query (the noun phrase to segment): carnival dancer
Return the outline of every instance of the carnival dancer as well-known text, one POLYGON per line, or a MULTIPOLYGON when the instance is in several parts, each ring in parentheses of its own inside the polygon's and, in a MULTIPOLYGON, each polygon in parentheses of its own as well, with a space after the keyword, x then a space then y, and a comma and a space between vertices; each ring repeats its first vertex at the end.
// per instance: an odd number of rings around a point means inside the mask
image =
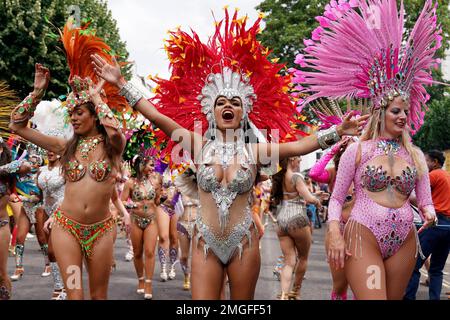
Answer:
POLYGON ((124 185, 124 189, 121 195, 121 200, 131 212, 132 221, 131 228, 131 239, 133 247, 134 257, 134 264, 139 282, 137 292, 139 294, 144 294, 144 299, 152 299, 153 295, 152 286, 152 281, 155 263, 155 254, 158 231, 158 226, 156 222, 156 217, 158 204, 161 192, 162 180, 161 176, 155 171, 156 151, 148 153, 143 150, 141 154, 136 156, 133 164, 136 175, 134 178, 130 178, 124 185))
POLYGON ((359 142, 351 144, 341 157, 333 192, 329 205, 329 246, 328 257, 335 268, 343 268, 345 263, 345 274, 356 299, 401 299, 414 267, 419 249, 409 196, 415 190, 425 228, 434 223, 436 218, 432 201, 425 160, 421 151, 412 145, 410 134, 418 130, 423 120, 423 108, 428 98, 424 86, 432 83, 430 68, 436 63, 433 57, 440 44, 440 31, 437 26, 436 9, 431 0, 426 0, 423 9, 407 39, 403 40, 405 14, 402 2, 398 11, 396 0, 367 0, 369 1, 331 3, 326 9, 324 16, 318 18, 322 26, 314 32, 314 40, 306 41, 305 56, 296 60, 311 71, 295 73, 298 78, 302 78, 305 91, 312 95, 305 99, 307 103, 318 98, 370 98, 371 118, 359 142), (355 189, 355 202, 342 237, 340 229, 342 210, 349 188, 353 182, 355 189), (373 16, 374 8, 377 14, 373 16))
POLYGON ((17 160, 11 162, 12 158, 11 152, 1 136, 0 138, 0 300, 10 300, 12 293, 11 289, 12 289, 8 274, 7 273, 7 263, 9 251, 10 234, 9 223, 9 219, 6 206, 7 207, 9 200, 14 177, 17 174, 27 174, 32 168, 30 164, 23 160, 17 160))
POLYGON ((281 138, 291 139, 286 134, 296 135, 290 126, 295 108, 287 92, 292 76, 277 73, 284 67, 266 58, 270 52, 257 41, 256 36, 260 30, 260 17, 251 28, 247 28, 246 17, 238 19, 237 10, 231 18, 225 10, 225 20, 217 22, 215 33, 207 44, 203 44, 195 33, 191 36, 181 30, 173 31, 166 45, 172 69, 172 77, 168 80, 157 78, 156 97, 148 102, 137 89, 123 79, 118 65, 109 63, 93 54, 93 62, 98 75, 121 89, 131 105, 169 137, 173 138, 166 149, 175 163, 181 147, 190 153, 196 166, 200 208, 194 233, 191 281, 193 299, 219 299, 225 271, 229 278, 231 299, 253 299, 260 268, 260 257, 257 233, 252 221, 251 196, 259 163, 266 164, 275 158, 284 158, 307 153, 338 141, 342 135, 357 134, 366 118, 351 119, 351 114, 342 125, 295 142, 285 143, 265 143, 265 137, 256 127, 269 129, 268 139, 275 137, 277 128, 281 138), (175 142, 182 142, 174 148, 175 142))
POLYGON ((34 225, 38 242, 44 257, 44 270, 41 276, 46 277, 51 276, 51 269, 48 254, 48 240, 43 229, 45 218, 45 214, 41 207, 42 195, 40 190, 36 182, 37 174, 40 167, 43 163, 43 159, 40 151, 37 146, 27 142, 23 157, 32 164, 32 169, 27 175, 17 175, 15 188, 22 205, 20 213, 17 220, 17 233, 15 249, 15 254, 16 267, 13 275, 11 275, 11 280, 14 281, 20 280, 23 276, 25 271, 23 264, 23 259, 24 255, 26 238, 33 224, 34 225))
POLYGON ((96 53, 107 61, 112 62, 114 58, 109 55, 110 47, 84 27, 74 28, 69 20, 61 34, 71 74, 68 82, 73 90, 68 96, 65 103, 68 110, 74 134, 70 141, 45 135, 27 126, 28 120, 32 115, 37 104, 42 97, 48 84, 50 76, 49 70, 40 64, 36 64, 34 91, 12 112, 10 128, 15 133, 49 151, 61 155, 62 171, 66 181, 64 199, 60 206, 53 214, 54 221, 51 234, 54 251, 66 288, 68 299, 84 299, 81 272, 85 258, 89 277, 90 298, 95 299, 106 299, 112 258, 112 232, 114 223, 109 210, 109 202, 115 190, 116 176, 119 169, 120 157, 125 147, 125 138, 120 130, 119 123, 108 106, 121 110, 127 107, 126 101, 117 95, 117 90, 103 81, 96 82, 89 56, 92 53, 96 53), (102 97, 101 91, 107 96, 102 97))
POLYGON ((321 209, 321 202, 308 189, 303 177, 300 173, 301 157, 291 157, 282 160, 280 164, 282 170, 273 176, 272 187, 272 198, 276 205, 280 205, 276 218, 278 226, 277 233, 284 258, 284 264, 281 271, 281 293, 280 300, 299 300, 302 282, 307 267, 307 263, 311 242, 311 235, 310 222, 306 213, 306 203, 311 203, 321 209), (292 284, 292 274, 295 273, 294 280, 292 284))
POLYGON ((178 218, 177 227, 179 234, 179 245, 181 253, 180 260, 180 264, 184 275, 183 290, 190 290, 191 286, 190 281, 190 266, 189 259, 194 230, 195 228, 195 221, 197 217, 198 207, 199 203, 198 198, 198 194, 196 178, 195 166, 191 163, 184 172, 175 179, 175 184, 181 194, 181 199, 183 207, 183 214, 178 218))
POLYGON ((160 277, 162 281, 172 280, 176 278, 175 266, 178 261, 178 249, 179 245, 178 240, 177 222, 178 218, 175 208, 180 195, 174 183, 175 174, 168 166, 161 176, 163 180, 161 202, 157 212, 157 217, 159 237, 158 255, 161 267, 160 277), (170 264, 168 269, 169 262, 170 264))
MULTIPOLYGON (((332 147, 310 170, 308 174, 311 179, 319 183, 327 183, 330 193, 333 191, 337 171, 339 167, 339 163, 342 155, 348 146, 355 141, 353 137, 347 138, 332 147), (332 159, 333 161, 333 166, 327 166, 332 159)), ((313 109, 321 121, 321 128, 325 129, 329 127, 334 123, 341 123, 344 116, 337 101, 321 99, 313 103, 317 106, 313 109)), ((333 289, 331 295, 331 300, 347 300, 347 295, 348 283, 343 269, 335 269, 328 260, 333 282, 333 289)), ((340 225, 342 235, 346 223, 355 202, 353 188, 353 183, 349 189, 342 210, 340 225)), ((358 108, 361 111, 365 111, 367 104, 367 100, 359 99, 358 104, 352 108, 358 108)), ((329 249, 329 233, 325 234, 325 249, 327 253, 329 249)), ((351 108, 351 104, 348 100, 347 105, 348 112, 351 108)))

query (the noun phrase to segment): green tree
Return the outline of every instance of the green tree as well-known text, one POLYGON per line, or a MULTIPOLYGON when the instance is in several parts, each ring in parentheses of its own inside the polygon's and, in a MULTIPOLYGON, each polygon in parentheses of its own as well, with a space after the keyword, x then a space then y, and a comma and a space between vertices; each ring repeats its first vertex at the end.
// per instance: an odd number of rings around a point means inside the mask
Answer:
POLYGON ((0 79, 6 80, 19 96, 26 96, 33 86, 34 63, 39 62, 50 68, 52 78, 47 93, 47 98, 55 98, 68 92, 69 88, 67 83, 69 72, 66 62, 62 44, 59 40, 57 28, 62 29, 70 14, 70 6, 74 5, 80 7, 80 18, 85 21, 90 20, 92 27, 96 29, 96 34, 106 40, 105 41, 119 57, 119 61, 125 61, 128 57, 125 42, 121 41, 116 23, 107 7, 106 1, 101 0, 1 0, 0 5, 0 79))
POLYGON ((432 101, 429 106, 429 111, 426 113, 423 126, 414 137, 414 143, 419 146, 422 150, 427 151, 434 149, 445 150, 450 149, 450 96, 447 95, 441 99, 432 101))
MULTIPOLYGON (((266 15, 264 19, 266 26, 260 35, 260 39, 264 45, 273 50, 273 56, 280 58, 280 62, 286 63, 288 67, 294 66, 295 56, 304 48, 303 39, 310 39, 312 31, 320 25, 315 19, 315 17, 323 14, 325 7, 331 0, 263 0, 256 8, 266 15)), ((444 50, 449 48, 450 17, 449 6, 450 0, 438 0, 438 18, 443 30, 443 46, 438 53, 438 57, 445 58, 444 50)), ((413 26, 418 17, 423 6, 424 0, 404 0, 405 10, 407 14, 406 19, 406 28, 410 30, 413 26)))

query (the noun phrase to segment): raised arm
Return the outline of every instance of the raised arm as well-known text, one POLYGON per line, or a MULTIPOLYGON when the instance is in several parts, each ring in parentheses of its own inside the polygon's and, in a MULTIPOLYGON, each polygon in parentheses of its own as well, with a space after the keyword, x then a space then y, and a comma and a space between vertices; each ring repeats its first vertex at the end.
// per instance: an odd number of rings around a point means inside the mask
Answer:
POLYGON ((106 81, 102 79, 95 87, 93 83, 91 83, 89 90, 90 99, 95 106, 95 110, 98 118, 101 124, 105 128, 106 134, 107 134, 116 153, 121 155, 125 147, 126 141, 125 137, 120 128, 119 122, 114 115, 108 106, 101 97, 100 92, 105 82, 106 81))
POLYGON ((331 150, 318 161, 310 170, 308 174, 311 179, 317 182, 323 183, 327 183, 327 184, 331 182, 330 180, 331 176, 329 172, 326 168, 327 165, 333 158, 339 150, 340 148, 340 143, 339 143, 335 145, 334 145, 331 150))
POLYGON ((191 155, 194 155, 195 143, 197 143, 197 147, 201 147, 202 137, 184 128, 170 118, 159 112, 153 104, 144 98, 142 94, 129 83, 128 84, 121 74, 120 67, 116 60, 114 58, 114 65, 110 65, 98 55, 93 55, 92 58, 97 75, 110 83, 116 85, 120 90, 121 94, 125 96, 132 107, 153 123, 164 132, 167 136, 172 138, 176 142, 180 142, 184 149, 190 151, 191 155))
POLYGON ((344 119, 342 123, 336 127, 321 131, 297 141, 293 142, 283 143, 278 144, 274 143, 268 144, 258 144, 258 161, 266 164, 267 159, 262 159, 265 155, 273 161, 278 156, 279 160, 290 157, 308 154, 320 148, 325 149, 338 142, 342 136, 352 136, 359 135, 362 131, 370 115, 361 116, 354 119, 351 118, 356 115, 356 112, 350 112, 344 119))
POLYGON ((48 69, 39 64, 35 64, 35 72, 34 89, 17 107, 13 109, 9 126, 10 130, 25 139, 49 151, 51 151, 61 155, 64 151, 66 145, 66 141, 60 138, 47 136, 34 129, 29 128, 27 125, 29 120, 33 115, 36 107, 39 103, 44 95, 50 79, 50 73, 48 69))

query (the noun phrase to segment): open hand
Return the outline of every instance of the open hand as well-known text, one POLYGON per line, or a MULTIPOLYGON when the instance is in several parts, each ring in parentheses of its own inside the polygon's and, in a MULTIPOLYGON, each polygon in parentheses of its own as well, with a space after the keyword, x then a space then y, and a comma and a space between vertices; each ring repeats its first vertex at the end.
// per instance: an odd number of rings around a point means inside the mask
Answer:
POLYGON ((36 63, 35 66, 35 71, 34 88, 34 92, 38 98, 42 98, 43 95, 48 86, 50 79, 50 73, 49 69, 38 63, 36 63))
POLYGON ((344 117, 343 123, 339 125, 337 129, 339 134, 342 138, 343 135, 357 136, 361 134, 366 124, 367 120, 370 116, 371 115, 367 115, 356 117, 355 119, 351 119, 355 116, 356 112, 357 111, 353 111, 348 113, 348 115, 344 117))
POLYGON ((94 67, 94 70, 98 76, 106 81, 119 87, 121 81, 124 81, 121 72, 120 67, 118 63, 113 56, 113 65, 110 64, 97 54, 91 55, 92 63, 94 67))

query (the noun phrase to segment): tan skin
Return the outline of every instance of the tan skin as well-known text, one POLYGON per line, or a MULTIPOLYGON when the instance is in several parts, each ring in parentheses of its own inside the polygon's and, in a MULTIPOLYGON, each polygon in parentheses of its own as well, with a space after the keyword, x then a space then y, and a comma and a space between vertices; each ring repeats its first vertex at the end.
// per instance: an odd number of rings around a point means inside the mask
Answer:
MULTIPOLYGON (((106 181, 98 182, 91 178, 87 172, 80 181, 72 182, 66 181, 65 196, 60 208, 67 217, 83 224, 93 224, 106 219, 110 216, 109 203, 115 188, 115 174, 114 170, 106 181)), ((83 256, 79 244, 73 236, 58 226, 54 226, 51 235, 54 250, 63 279, 67 289, 68 299, 84 299, 84 295, 82 285, 76 286, 67 286, 67 281, 73 273, 67 273, 72 269, 68 267, 78 266, 80 273, 79 281, 81 285, 81 275, 83 256)), ((112 233, 107 233, 98 240, 94 248, 94 252, 91 258, 87 260, 88 273, 96 276, 89 277, 90 295, 92 299, 106 299, 110 272, 110 261, 112 261, 112 254, 113 238, 112 233)), ((64 152, 68 141, 61 138, 48 136, 28 127, 24 124, 18 124, 10 123, 10 129, 25 139, 45 149, 60 155, 64 152)), ((96 124, 97 116, 91 113, 86 105, 80 105, 70 112, 70 118, 75 134, 81 137, 90 137, 100 135, 96 124)), ((109 126, 105 126, 106 133, 110 140, 114 153, 118 158, 122 154, 125 144, 125 138, 120 131, 109 126)), ((48 84, 49 76, 49 70, 36 64, 35 83, 34 92, 44 92, 48 84)), ((86 165, 91 162, 103 159, 106 155, 104 143, 100 143, 95 150, 90 152, 88 161, 82 160, 78 150, 75 156, 82 164, 86 165)), ((89 89, 92 104, 97 105, 103 101, 100 95, 101 88, 104 82, 100 81, 98 85, 89 89)))
MULTIPOLYGON (((154 221, 143 230, 138 226, 137 222, 131 223, 131 239, 133 247, 134 257, 134 265, 139 280, 138 289, 144 289, 144 293, 148 294, 152 294, 152 283, 148 281, 144 283, 144 279, 151 280, 153 277, 155 261, 155 251, 158 233, 158 226, 154 221)), ((127 203, 132 196, 133 189, 138 188, 145 195, 148 191, 143 181, 144 178, 150 181, 156 193, 155 199, 149 200, 146 199, 141 201, 133 200, 133 202, 137 207, 131 210, 132 214, 142 217, 147 217, 152 214, 156 213, 161 192, 162 181, 161 176, 154 171, 154 161, 149 159, 142 168, 142 180, 135 178, 131 178, 125 183, 123 191, 121 195, 121 199, 123 203, 127 203), (146 205, 146 211, 144 208, 146 205)))
MULTIPOLYGON (((225 271, 227 273, 230 284, 231 299, 253 299, 260 268, 260 256, 257 232, 252 232, 252 247, 245 243, 241 260, 238 256, 233 256, 226 266, 209 250, 206 260, 203 253, 203 245, 193 246, 192 259, 192 299, 219 299, 225 271)), ((184 128, 174 121, 157 110, 153 104, 145 99, 141 99, 134 108, 152 122, 171 138, 176 131, 181 141, 181 146, 192 154, 199 154, 206 140, 201 136, 184 128)), ((216 134, 218 139, 226 139, 226 129, 234 130, 238 129, 243 115, 242 103, 239 98, 228 99, 220 96, 215 103, 214 113, 217 127, 216 134)), ((320 147, 314 134, 299 141, 280 144, 256 144, 252 145, 254 155, 263 154, 281 159, 288 157, 310 153, 320 147)), ((126 83, 120 72, 120 67, 116 61, 112 66, 96 54, 92 58, 92 62, 98 76, 120 88, 126 83)), ((336 129, 341 136, 345 134, 356 135, 362 129, 367 116, 352 120, 350 114, 341 126, 336 129)), ((224 171, 219 164, 219 158, 215 166, 217 181, 225 185, 232 181, 236 174, 236 170, 240 167, 235 161, 224 171)), ((203 213, 213 216, 217 209, 215 202, 211 194, 199 190, 199 198, 203 213)), ((235 219, 242 218, 243 209, 246 205, 247 193, 236 196, 230 211, 230 217, 235 219)))
MULTIPOLYGON (((348 250, 345 245, 350 237, 355 237, 356 227, 345 231, 345 237, 339 232, 339 222, 330 220, 329 227, 329 243, 328 259, 335 269, 344 268, 347 279, 357 299, 362 300, 372 299, 387 300, 398 300, 402 298, 416 262, 415 256, 416 242, 413 230, 409 233, 403 244, 397 253, 385 260, 382 259, 378 244, 372 232, 364 226, 359 225, 364 253, 362 257, 354 258, 351 253, 355 251, 355 241, 348 250), (374 265, 379 266, 381 273, 381 287, 377 289, 369 289, 367 285, 367 268, 374 265)), ((391 139, 399 138, 406 129, 406 121, 410 105, 397 96, 388 106, 385 112, 385 129, 379 136, 391 139)), ((406 202, 408 197, 394 191, 394 197, 388 194, 388 190, 375 193, 364 190, 372 200, 382 206, 393 208, 401 207, 406 202)), ((404 168, 408 165, 404 160, 397 158, 392 169, 388 164, 386 157, 381 156, 369 161, 368 165, 383 165, 388 175, 393 176, 399 175, 404 168)), ((428 227, 434 220, 434 215, 423 209, 424 215, 426 219, 424 227, 428 227)), ((361 155, 357 154, 356 164, 360 161, 361 155)))
MULTIPOLYGON (((311 230, 309 226, 304 226, 306 227, 293 229, 286 233, 280 230, 277 231, 281 249, 284 257, 285 262, 281 271, 281 283, 282 299, 286 298, 283 294, 287 293, 291 290, 292 274, 295 269, 295 277, 292 289, 298 299, 300 294, 300 290, 303 278, 306 271, 308 255, 311 243, 311 230), (296 263, 297 257, 299 262, 296 263)), ((307 202, 314 204, 321 209, 321 202, 309 191, 307 186, 303 179, 297 179, 295 186, 292 181, 294 173, 299 172, 301 159, 298 157, 291 157, 289 161, 283 181, 283 192, 288 194, 283 194, 283 200, 288 200, 293 199, 299 196, 307 202)))
MULTIPOLYGON (((10 293, 12 291, 11 282, 8 275, 7 265, 8 257, 8 252, 10 240, 10 230, 7 224, 6 226, 0 228, 0 286, 5 286, 10 293)), ((9 220, 9 218, 6 207, 10 199, 10 195, 6 194, 0 198, 0 221, 9 220)), ((31 166, 28 162, 24 162, 21 166, 18 172, 20 174, 25 174, 31 171, 31 166)), ((0 154, 3 153, 3 144, 0 144, 0 154)))

